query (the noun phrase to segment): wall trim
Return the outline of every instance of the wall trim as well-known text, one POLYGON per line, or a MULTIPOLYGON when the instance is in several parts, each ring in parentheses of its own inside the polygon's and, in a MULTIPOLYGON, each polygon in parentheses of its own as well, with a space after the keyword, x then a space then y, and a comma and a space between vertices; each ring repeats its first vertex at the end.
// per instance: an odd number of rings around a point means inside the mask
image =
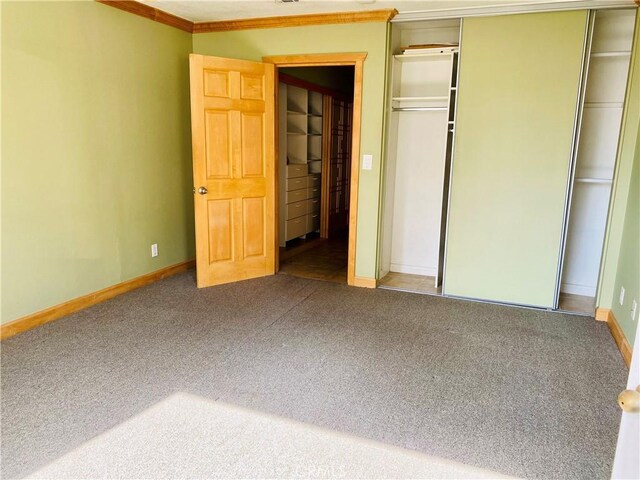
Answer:
POLYGON ((193 33, 193 22, 139 2, 130 0, 95 0, 96 2, 104 4, 160 23, 165 24, 189 33, 193 33))
POLYGON ((394 9, 386 9, 366 11, 326 13, 255 18, 202 22, 194 22, 166 12, 135 0, 94 0, 97 2, 173 27, 192 34, 251 29, 276 28, 330 24, 362 23, 371 22, 388 22, 399 12, 394 9))
POLYGON ((147 274, 131 279, 71 300, 23 317, 0 326, 0 340, 4 340, 22 332, 32 329, 107 300, 165 278, 187 270, 195 266, 195 260, 190 260, 163 268, 147 274))
POLYGON ((398 12, 394 9, 384 9, 380 10, 364 11, 297 15, 270 17, 229 20, 193 23, 193 33, 203 33, 250 29, 275 28, 330 24, 358 23, 373 22, 389 22, 398 12))
POLYGON ((599 308, 596 308, 595 316, 595 320, 603 322, 608 322, 609 315, 611 311, 610 309, 597 307, 599 308))
POLYGON ((356 276, 355 276, 353 281, 352 286, 358 287, 369 288, 377 288, 377 280, 373 278, 360 277, 356 276))
POLYGON ((612 310, 604 308, 596 308, 596 320, 602 321, 606 321, 607 325, 616 344, 628 368, 630 367, 632 353, 632 349, 621 328, 618 323, 612 310))

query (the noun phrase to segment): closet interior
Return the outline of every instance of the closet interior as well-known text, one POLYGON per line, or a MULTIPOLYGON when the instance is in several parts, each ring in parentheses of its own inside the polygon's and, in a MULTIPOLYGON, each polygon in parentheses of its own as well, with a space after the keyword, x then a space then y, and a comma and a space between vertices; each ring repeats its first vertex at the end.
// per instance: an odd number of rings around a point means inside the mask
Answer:
POLYGON ((279 201, 278 216, 280 272, 289 274, 346 283, 348 248, 349 191, 351 156, 351 125, 353 98, 353 67, 300 67, 279 69, 278 100, 278 152, 279 162, 278 195, 279 201))
MULTIPOLYGON (((464 45, 460 45, 464 19, 447 19, 393 23, 390 44, 387 136, 382 199, 382 217, 379 251, 378 287, 438 295, 443 295, 442 283, 446 278, 447 228, 453 156, 455 148, 459 69, 465 69, 464 45)), ((576 105, 575 138, 573 158, 567 158, 567 169, 571 171, 566 198, 564 227, 559 251, 558 274, 550 288, 557 293, 550 308, 593 316, 624 107, 637 8, 590 10, 585 49, 585 59, 580 97, 576 105)), ((501 301, 486 297, 479 300, 501 301)))
POLYGON ((457 88, 457 69, 459 53, 460 20, 448 20, 394 24, 392 30, 389 105, 383 217, 379 287, 434 294, 441 294, 443 273, 450 170, 455 127, 455 111, 457 88))
POLYGON ((558 309, 562 310, 593 314, 613 180, 631 55, 636 9, 593 11, 591 18, 591 39, 586 72, 582 116, 579 126, 579 138, 569 204, 568 227, 566 231, 566 244, 563 259, 558 309))

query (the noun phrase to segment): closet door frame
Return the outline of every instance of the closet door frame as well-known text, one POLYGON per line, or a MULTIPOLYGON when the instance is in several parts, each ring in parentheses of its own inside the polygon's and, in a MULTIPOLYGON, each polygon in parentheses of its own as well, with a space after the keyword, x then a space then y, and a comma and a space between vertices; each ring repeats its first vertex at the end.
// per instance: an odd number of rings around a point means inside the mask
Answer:
POLYGON ((585 35, 579 92, 579 100, 577 105, 572 147, 563 219, 563 226, 555 288, 553 309, 559 309, 560 293, 565 260, 570 219, 578 155, 580 135, 584 111, 584 103, 586 94, 587 80, 589 69, 595 19, 595 15, 593 10, 588 10, 588 24, 585 35))
MULTIPOLYGON (((354 83, 352 133, 350 185, 349 212, 348 264, 347 275, 347 284, 351 286, 375 287, 375 280, 367 279, 361 279, 355 276, 357 225, 358 195, 360 144, 363 79, 363 68, 367 53, 337 53, 333 54, 310 54, 266 56, 261 60, 266 63, 272 63, 275 67, 275 83, 278 84, 279 68, 296 67, 342 66, 354 66, 354 83)), ((279 264, 278 250, 276 247, 276 265, 279 264)), ((276 245, 279 245, 278 232, 276 227, 276 245)), ((279 220, 277 211, 275 220, 277 228, 279 220)), ((277 182, 278 176, 277 170, 275 176, 277 182)), ((276 129, 279 121, 276 119, 276 129)))
MULTIPOLYGON (((566 159, 563 167, 559 163, 556 168, 558 172, 564 168, 565 175, 561 184, 556 186, 556 195, 560 201, 556 204, 558 219, 556 257, 555 268, 548 264, 547 273, 547 300, 543 300, 544 294, 542 290, 537 291, 535 301, 531 301, 515 289, 499 298, 484 297, 490 289, 485 292, 473 291, 478 288, 472 288, 469 292, 467 286, 458 279, 456 286, 452 288, 452 257, 452 215, 456 215, 455 208, 453 202, 455 190, 463 186, 457 184, 455 166, 460 160, 458 147, 460 131, 459 127, 460 117, 459 105, 461 94, 457 98, 456 113, 455 146, 451 166, 452 172, 449 196, 449 212, 447 224, 447 238, 445 258, 444 286, 443 291, 445 296, 460 297, 494 303, 515 304, 537 308, 553 309, 557 307, 558 297, 558 284, 561 280, 560 272, 562 251, 564 247, 565 226, 567 214, 567 199, 571 182, 574 162, 578 115, 581 108, 581 99, 585 65, 586 42, 589 31, 589 17, 585 15, 584 31, 580 33, 582 40, 581 48, 576 48, 576 53, 582 57, 574 57, 577 76, 575 103, 575 107, 571 106, 573 110, 573 121, 567 125, 570 136, 566 145, 568 150, 566 159)), ((460 46, 459 68, 458 75, 462 76, 468 56, 463 40, 460 46)), ((467 29, 467 19, 463 18, 461 29, 461 38, 467 29)), ((457 87, 463 91, 465 86, 459 81, 457 87)), ((523 12, 523 15, 530 14, 543 14, 540 12, 523 12)), ((460 235, 465 232, 459 228, 455 235, 460 235)), ((459 240, 456 246, 458 250, 462 247, 459 240)), ((479 275, 478 271, 480 267, 476 267, 475 277, 479 275)), ((465 270, 455 272, 459 277, 465 270)), ((565 117, 569 115, 565 105, 565 117)), ((538 288, 544 285, 538 281, 538 288)), ((582 10, 588 15, 587 9, 577 9, 582 10)), ((457 219, 458 227, 461 220, 457 219)), ((485 229, 485 236, 489 235, 485 229)), ((547 248, 549 252, 554 248, 547 248)), ((456 264, 460 264, 460 257, 456 264)), ((544 272, 540 270, 538 274, 544 272)))

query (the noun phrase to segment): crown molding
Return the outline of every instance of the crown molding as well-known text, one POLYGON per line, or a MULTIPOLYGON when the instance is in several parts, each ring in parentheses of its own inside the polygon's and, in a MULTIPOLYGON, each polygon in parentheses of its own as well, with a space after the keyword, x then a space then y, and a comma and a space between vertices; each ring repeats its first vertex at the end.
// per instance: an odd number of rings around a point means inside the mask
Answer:
POLYGON ((250 29, 277 28, 329 24, 359 23, 372 22, 389 22, 398 12, 394 9, 385 9, 383 10, 362 11, 354 12, 341 12, 333 13, 283 16, 208 22, 194 23, 193 28, 193 33, 203 33, 250 29))
POLYGON ((176 16, 137 1, 127 0, 95 0, 96 2, 116 8, 163 24, 168 25, 189 33, 193 33, 193 22, 176 16))
POLYGON ((389 22, 398 12, 394 9, 390 9, 366 11, 284 16, 231 20, 195 23, 134 0, 95 0, 96 2, 116 8, 160 23, 174 27, 189 33, 205 33, 249 29, 276 28, 328 24, 361 23, 368 22, 389 22))

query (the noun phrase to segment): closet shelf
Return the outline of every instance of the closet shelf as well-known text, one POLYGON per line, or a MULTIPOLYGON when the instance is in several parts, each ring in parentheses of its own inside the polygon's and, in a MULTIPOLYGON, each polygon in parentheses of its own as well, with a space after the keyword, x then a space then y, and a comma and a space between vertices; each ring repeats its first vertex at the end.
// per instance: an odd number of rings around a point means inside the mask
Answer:
POLYGON ((416 96, 414 97, 393 97, 393 101, 392 110, 397 111, 411 110, 412 111, 420 111, 424 110, 429 111, 431 110, 442 111, 448 110, 448 96, 424 96, 420 97, 416 96))
POLYGON ((623 107, 623 103, 621 102, 585 102, 584 105, 585 108, 621 108, 623 107))
POLYGON ((295 132, 289 131, 288 130, 287 135, 299 135, 306 136, 307 134, 303 132, 295 132))
POLYGON ((396 112, 407 111, 446 111, 449 109, 446 107, 394 107, 393 106, 392 111, 396 112))
POLYGON ((608 51, 606 52, 593 52, 592 51, 591 56, 596 58, 601 57, 618 57, 629 56, 631 55, 631 51, 608 51))
POLYGON ((574 179, 577 183, 598 184, 612 184, 612 179, 600 178, 582 177, 578 177, 574 179))
POLYGON ((397 60, 401 62, 431 61, 430 60, 438 61, 447 60, 453 57, 453 54, 458 52, 458 48, 452 49, 450 51, 442 52, 405 54, 397 54, 392 57, 397 60))
POLYGON ((448 96, 409 96, 405 97, 392 97, 393 101, 444 101, 448 100, 448 96))

